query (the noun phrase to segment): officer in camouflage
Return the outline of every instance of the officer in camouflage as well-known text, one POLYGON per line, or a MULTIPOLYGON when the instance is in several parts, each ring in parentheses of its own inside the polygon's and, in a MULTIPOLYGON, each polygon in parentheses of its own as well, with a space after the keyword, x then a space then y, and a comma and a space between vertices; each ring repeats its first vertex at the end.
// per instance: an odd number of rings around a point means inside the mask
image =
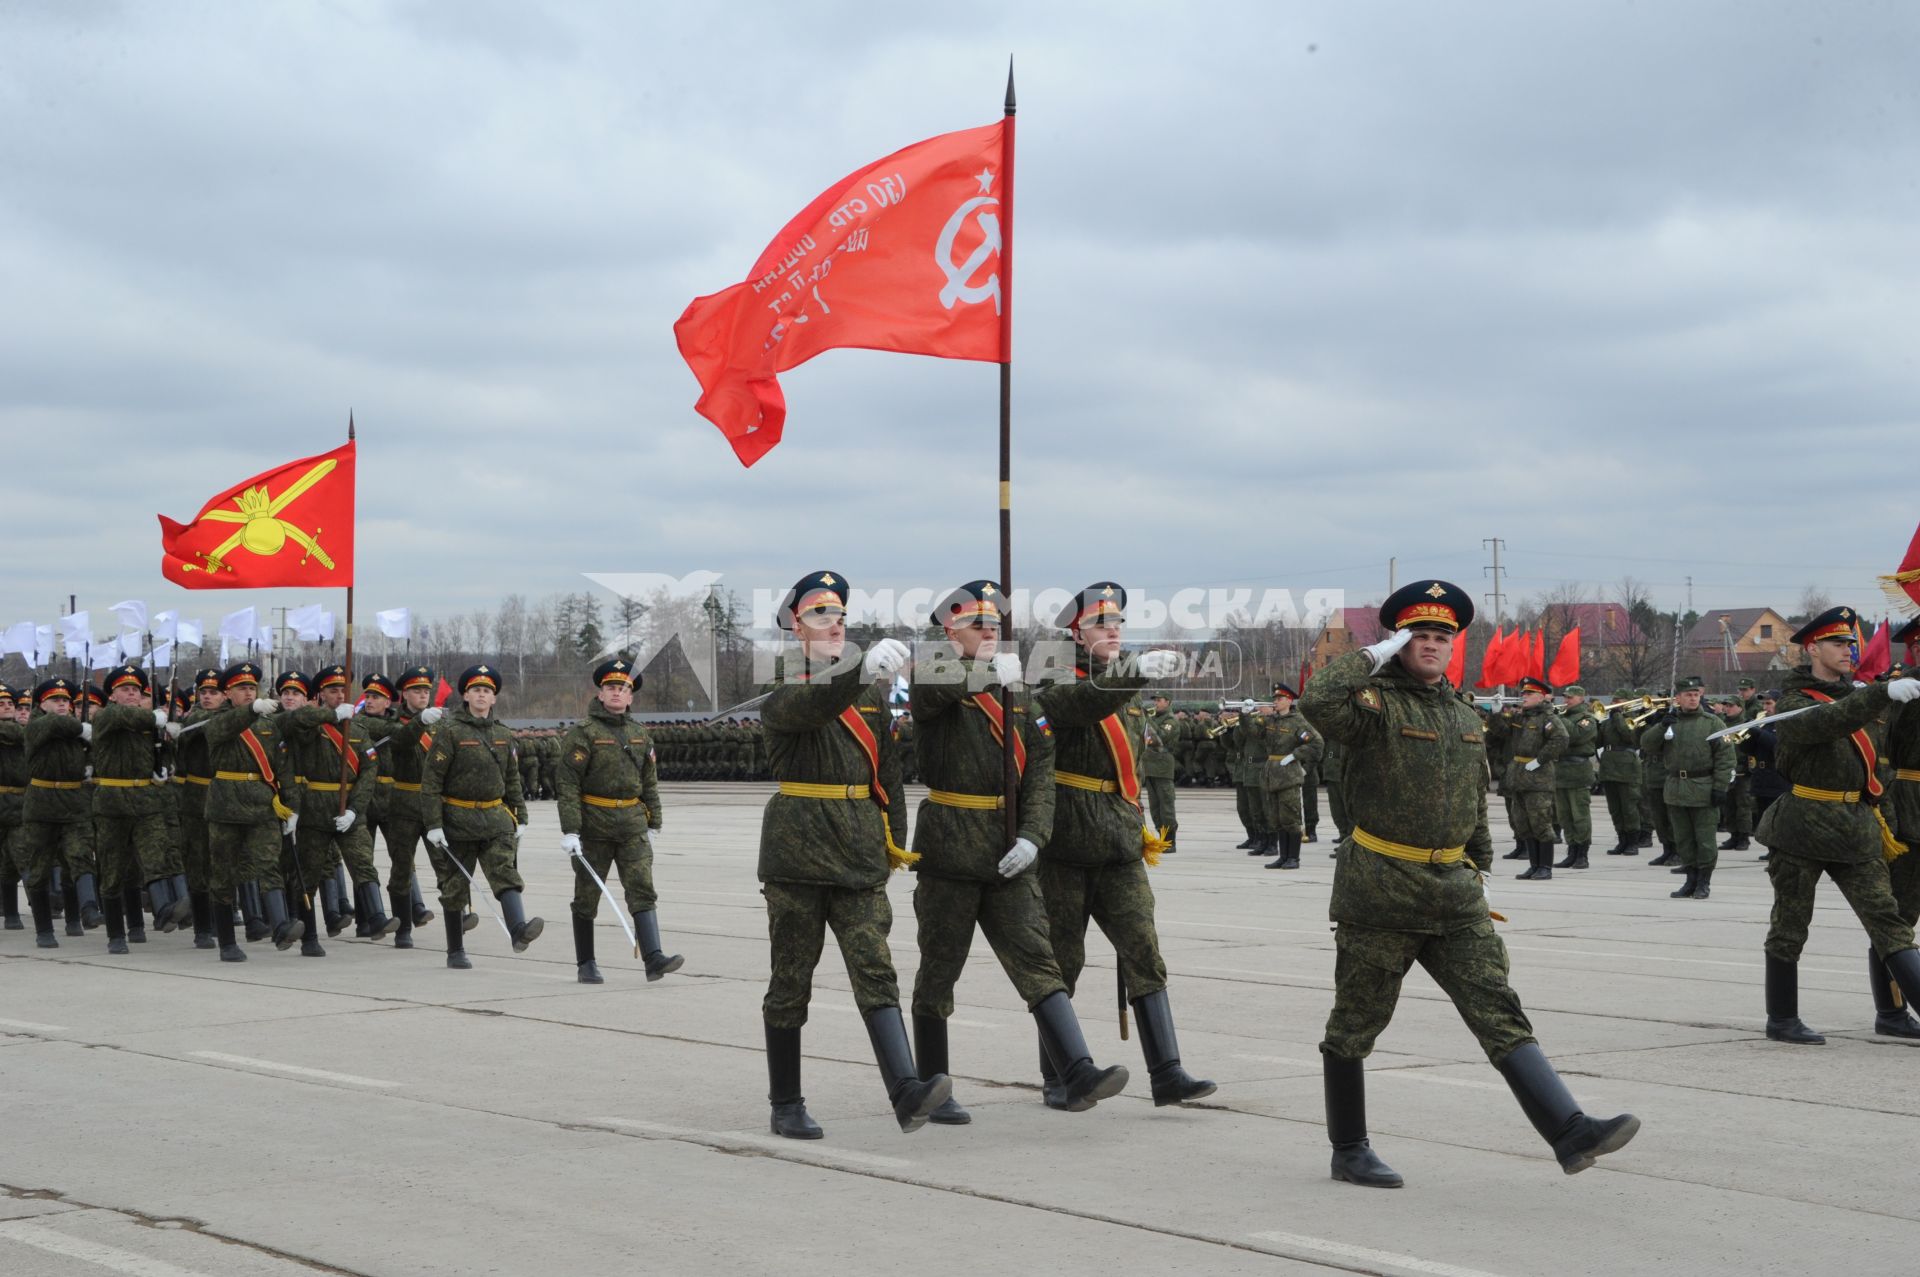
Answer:
POLYGON ((572 725, 561 742, 555 775, 562 850, 568 854, 577 880, 571 911, 579 982, 591 984, 605 983, 595 960, 593 925, 603 894, 593 875, 609 886, 616 866, 650 983, 681 968, 682 956, 663 953, 652 874, 653 848, 649 834, 661 828, 663 811, 658 784, 657 760, 649 733, 628 715, 641 677, 626 658, 614 657, 592 671, 595 694, 585 719, 572 725))
POLYGON ((771 767, 779 788, 764 813, 757 870, 768 909, 771 973, 763 1008, 773 1134, 815 1140, 824 1134, 806 1111, 801 1085, 801 1036, 826 929, 832 927, 899 1126, 903 1132, 918 1130, 951 1095, 951 1081, 943 1074, 922 1081, 915 1066, 899 1004, 898 984, 887 941, 893 915, 885 892, 888 873, 912 860, 900 846, 908 831, 904 795, 887 714, 892 680, 909 662, 906 644, 882 638, 861 658, 846 651, 846 579, 828 570, 804 575, 786 594, 775 617, 798 641, 788 674, 762 704, 771 767))
POLYGON ((1512 752, 1504 780, 1517 841, 1529 860, 1530 868, 1516 875, 1516 879, 1542 881, 1552 879, 1553 857, 1553 768, 1568 746, 1568 732, 1548 703, 1552 688, 1546 682, 1529 676, 1520 680, 1520 710, 1511 727, 1512 752))
POLYGON ((220 961, 247 961, 247 953, 236 941, 231 913, 244 888, 261 902, 248 916, 262 918, 262 935, 282 951, 303 940, 309 928, 305 919, 291 917, 281 866, 284 823, 293 813, 280 799, 282 744, 275 717, 280 707, 273 699, 259 696, 260 666, 242 661, 223 670, 219 684, 228 704, 194 727, 205 733, 211 777, 206 802, 211 879, 220 961))
POLYGON ((1667 809, 1680 864, 1686 876, 1680 889, 1670 893, 1672 898, 1707 899, 1716 862, 1715 825, 1733 770, 1733 747, 1725 737, 1709 741, 1708 736, 1726 726, 1721 717, 1701 710, 1703 682, 1698 676, 1684 676, 1676 687, 1674 703, 1652 726, 1644 737, 1643 751, 1652 758, 1664 779, 1662 800, 1667 809))
POLYGON ((54 869, 62 870, 78 904, 70 900, 67 915, 69 935, 74 927, 98 927, 104 920, 96 888, 92 826, 84 784, 89 726, 73 715, 75 687, 67 678, 54 677, 37 684, 32 695, 35 712, 26 725, 23 744, 29 780, 23 806, 22 873, 36 926, 37 947, 59 947, 52 928, 51 886, 54 869))
POLYGON ((167 722, 166 712, 152 709, 150 688, 143 670, 129 663, 105 672, 105 684, 110 702, 91 715, 89 752, 94 784, 92 802, 95 848, 110 954, 128 954, 128 921, 141 922, 140 890, 149 865, 157 874, 148 885, 159 931, 170 932, 191 918, 191 903, 175 850, 169 842, 161 804, 167 797, 155 787, 155 738, 167 722))
POLYGON ((1340 848, 1330 907, 1337 947, 1334 1003, 1322 1045, 1332 1178, 1366 1186, 1399 1187, 1404 1181, 1372 1151, 1367 1137, 1362 1062, 1391 1019, 1405 974, 1417 960, 1448 996, 1568 1175, 1627 1144, 1640 1125, 1632 1115, 1597 1120, 1583 1113, 1540 1049, 1508 976, 1508 953, 1496 934, 1482 881, 1493 854, 1486 816, 1484 729, 1479 714, 1456 697, 1445 678, 1453 641, 1472 622, 1473 602, 1457 586, 1432 580, 1414 582, 1390 595, 1379 615, 1388 638, 1333 660, 1309 682, 1300 708, 1321 732, 1346 746, 1347 794, 1355 828, 1340 848))
POLYGON ((1873 971, 1873 984, 1896 983, 1908 1004, 1920 997, 1920 952, 1892 891, 1887 857, 1904 858, 1882 811, 1885 787, 1877 774, 1878 755, 1864 728, 1893 702, 1905 707, 1920 697, 1920 680, 1904 678, 1858 687, 1852 681, 1858 650, 1857 615, 1848 607, 1834 607, 1815 617, 1793 635, 1809 662, 1788 673, 1774 731, 1779 769, 1792 788, 1770 806, 1756 834, 1771 851, 1767 865, 1774 892, 1772 920, 1766 942, 1767 1037, 1794 1044, 1821 1044, 1826 1039, 1799 1020, 1797 1002, 1797 964, 1808 935, 1817 883, 1823 874, 1835 881, 1865 929, 1884 972, 1873 971), (1788 721, 1786 713, 1807 709, 1788 721))
MULTIPOLYGON (((958 587, 936 605, 929 619, 946 634, 946 650, 918 661, 911 672, 910 697, 919 731, 919 758, 930 791, 914 826, 915 903, 920 961, 913 994, 914 1049, 922 1077, 930 1079, 948 1070, 947 1021, 954 1011, 953 989, 965 965, 976 927, 984 935, 1038 1026, 1043 1075, 1061 1080, 1042 1097, 1049 1106, 1079 1112, 1122 1091, 1129 1077, 1125 1068, 1094 1065, 1051 947, 1041 889, 1032 866, 1052 833, 1055 803, 1052 735, 1023 686, 1019 654, 999 651, 1003 594, 996 582, 982 579, 958 587), (1005 724, 1012 721, 1019 832, 1008 844, 1005 813, 1005 724), (1004 714, 1000 690, 1007 689, 1004 714)), ((930 1115, 935 1124, 965 1124, 971 1116, 950 1097, 930 1115)))
POLYGON ((192 703, 174 716, 164 730, 174 741, 174 771, 172 776, 183 871, 189 884, 197 948, 218 948, 212 892, 212 873, 206 816, 206 801, 213 774, 204 730, 185 733, 186 727, 201 724, 226 705, 226 698, 219 688, 219 670, 205 667, 194 673, 192 703))
MULTIPOLYGON (((350 917, 360 920, 360 934, 377 940, 398 931, 400 921, 386 916, 373 851, 373 834, 366 817, 374 802, 379 765, 372 738, 346 697, 350 678, 342 665, 322 667, 314 676, 313 703, 286 715, 283 724, 287 753, 301 797, 296 809, 300 820, 295 836, 304 881, 321 883, 329 937, 338 934, 350 917), (335 866, 344 863, 353 881, 353 905, 350 909, 335 880, 335 866)), ((317 936, 310 933, 302 953, 323 955, 317 936)))
POLYGON ((1164 692, 1156 692, 1151 699, 1151 708, 1146 715, 1147 732, 1144 756, 1144 777, 1154 826, 1162 831, 1167 843, 1165 853, 1176 852, 1178 822, 1175 789, 1178 755, 1182 745, 1183 722, 1172 712, 1170 697, 1164 692))
POLYGON ((1266 755, 1260 766, 1261 786, 1269 838, 1269 848, 1280 853, 1265 869, 1298 869, 1304 833, 1302 808, 1304 779, 1307 769, 1315 765, 1323 748, 1322 736, 1294 708, 1297 693, 1286 683, 1274 683, 1272 695, 1272 715, 1267 724, 1266 755))
MULTIPOLYGON (((1039 861, 1053 950, 1070 995, 1085 965, 1085 931, 1091 918, 1114 946, 1123 994, 1132 1001, 1156 1106, 1184 1103, 1214 1093, 1215 1083, 1190 1076, 1181 1063, 1154 921, 1154 897, 1146 875, 1148 855, 1156 858, 1159 842, 1140 808, 1140 758, 1145 718, 1134 696, 1150 680, 1177 676, 1185 666, 1178 652, 1161 650, 1133 656, 1121 652, 1127 592, 1116 583, 1102 580, 1081 591, 1056 620, 1074 639, 1076 661, 1070 677, 1046 683, 1036 698, 1055 735, 1056 810, 1053 834, 1039 861)), ((1060 1085, 1043 1070, 1043 1087, 1060 1085)))

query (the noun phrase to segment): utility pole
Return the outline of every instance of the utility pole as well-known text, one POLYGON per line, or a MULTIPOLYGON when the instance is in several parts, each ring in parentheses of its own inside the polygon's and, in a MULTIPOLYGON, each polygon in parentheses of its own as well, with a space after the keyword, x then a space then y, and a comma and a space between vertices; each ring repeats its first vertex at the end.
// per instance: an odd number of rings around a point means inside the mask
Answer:
POLYGON ((1397 556, 1389 558, 1389 583, 1388 592, 1390 596, 1397 589, 1397 556))
POLYGON ((1502 570, 1500 555, 1504 545, 1503 539, 1496 537, 1484 539, 1482 544, 1491 548, 1492 562, 1490 566, 1483 568, 1483 574, 1490 575, 1492 582, 1492 591, 1484 597, 1492 601, 1497 629, 1504 624, 1504 595, 1501 584, 1502 570))

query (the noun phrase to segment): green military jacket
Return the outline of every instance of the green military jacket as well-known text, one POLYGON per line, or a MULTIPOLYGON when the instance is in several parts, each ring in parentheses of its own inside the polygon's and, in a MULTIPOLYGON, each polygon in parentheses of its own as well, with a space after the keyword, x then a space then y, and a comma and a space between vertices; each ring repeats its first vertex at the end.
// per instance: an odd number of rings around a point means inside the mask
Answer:
MULTIPOLYGON (((208 742, 204 727, 193 731, 183 731, 174 742, 174 770, 173 781, 177 799, 190 814, 203 818, 212 774, 208 742)), ((215 713, 196 706, 185 715, 174 720, 183 728, 203 723, 215 713)))
POLYGON ((589 704, 586 718, 570 727, 561 743, 555 785, 562 834, 580 834, 584 839, 632 842, 661 827, 662 817, 657 762, 650 737, 643 726, 629 717, 611 712, 596 700, 589 704))
POLYGON ((1650 724, 1641 738, 1642 757, 1652 760, 1663 779, 1662 799, 1667 805, 1692 808, 1712 805, 1716 793, 1724 794, 1731 784, 1733 769, 1733 748, 1725 737, 1709 742, 1706 737, 1727 725, 1716 715, 1702 709, 1691 712, 1675 710, 1669 722, 1666 715, 1650 724))
POLYGON ((453 841, 487 841, 512 836, 516 826, 526 824, 527 811, 521 786, 517 748, 511 730, 496 720, 477 717, 462 707, 448 712, 433 728, 422 773, 419 809, 424 831, 440 828, 453 841))
POLYGON ((1236 785, 1257 786, 1266 760, 1269 731, 1268 716, 1255 711, 1241 712, 1237 723, 1228 733, 1232 755, 1232 777, 1236 785))
MULTIPOLYGON (((1037 704, 1054 734, 1055 777, 1067 773, 1120 785, 1114 755, 1099 725, 1110 716, 1118 719, 1135 762, 1137 785, 1146 718, 1134 701, 1136 692, 1149 681, 1137 675, 1091 671, 1084 665, 1076 668, 1074 681, 1056 681, 1043 686, 1037 694, 1037 704)), ((1097 792, 1057 784, 1053 835, 1042 855, 1058 863, 1085 866, 1119 864, 1142 858, 1145 821, 1141 808, 1118 792, 1097 792)))
POLYGON ((154 713, 149 707, 108 704, 91 711, 92 735, 88 753, 95 783, 92 796, 93 815, 115 818, 142 817, 158 813, 162 796, 152 781, 156 769, 154 713))
POLYGON ((829 680, 781 683, 762 706, 771 770, 776 782, 869 787, 869 798, 832 799, 775 794, 763 814, 758 866, 760 880, 866 890, 884 883, 890 870, 888 845, 906 846, 908 818, 897 753, 883 693, 862 677, 861 665, 856 660, 829 680), (875 778, 872 758, 840 716, 849 707, 858 713, 878 752, 880 789, 887 799, 883 805, 871 792, 875 778))
POLYGON ((89 800, 82 784, 87 764, 87 747, 82 738, 81 723, 76 716, 36 712, 26 725, 24 746, 29 780, 22 811, 25 822, 74 823, 90 819, 89 800))
POLYGON ((1487 824, 1484 727, 1478 712, 1457 698, 1446 681, 1422 684, 1395 661, 1373 675, 1364 651, 1339 656, 1308 681, 1299 708, 1320 732, 1343 749, 1343 790, 1353 827, 1383 841, 1420 849, 1464 848, 1465 858, 1447 865, 1382 856, 1349 841, 1339 851, 1329 917, 1338 924, 1381 930, 1438 934, 1491 923, 1478 873, 1491 865, 1493 847, 1487 824))
MULTIPOLYGON (((1850 734, 1870 724, 1890 703, 1886 683, 1856 688, 1849 682, 1822 682, 1813 678, 1809 667, 1799 667, 1787 674, 1776 710, 1780 714, 1807 706, 1815 707, 1775 727, 1777 767, 1789 785, 1825 791, 1860 794, 1866 787, 1867 767, 1850 734), (1832 698, 1831 704, 1818 704, 1808 692, 1820 692, 1832 698)), ((1798 795, 1789 790, 1768 807, 1765 845, 1808 859, 1845 863, 1865 863, 1883 854, 1876 815, 1865 802, 1829 802, 1798 795)))
MULTIPOLYGON (((910 708, 918 728, 917 762, 921 779, 931 790, 975 796, 999 796, 1005 788, 1003 747, 986 710, 973 698, 979 694, 999 700, 999 687, 987 662, 964 660, 953 654, 917 663, 910 677, 910 708)), ((1009 847, 1003 810, 966 808, 928 801, 921 802, 913 830, 916 872, 932 876, 989 882, 999 882, 998 863, 1009 847)), ((1044 850, 1053 831, 1056 797, 1053 738, 1046 724, 1037 722, 1031 695, 1022 689, 1011 694, 1009 708, 1013 730, 1027 752, 1017 800, 1018 835, 1044 850)))
POLYGON ((354 725, 369 740, 376 765, 375 786, 364 817, 372 824, 384 824, 391 810, 394 790, 392 766, 387 757, 386 743, 403 724, 398 712, 390 709, 385 715, 374 715, 362 709, 353 720, 354 725))
POLYGON ((431 740, 429 729, 420 716, 410 714, 403 708, 396 708, 387 721, 393 724, 385 737, 377 740, 382 778, 391 778, 392 784, 381 784, 382 788, 390 790, 384 819, 390 822, 404 821, 426 826, 421 788, 427 753, 431 740))
POLYGON ((1503 789, 1509 794, 1549 790, 1554 787, 1555 764, 1568 748, 1568 731, 1558 716, 1544 704, 1522 712, 1513 720, 1509 738, 1511 749, 1503 789), (1538 760, 1539 767, 1531 771, 1525 769, 1528 760, 1538 760))
POLYGON ((1322 751, 1319 763, 1319 772, 1324 783, 1330 786, 1343 783, 1346 751, 1339 741, 1323 735, 1322 751))
MULTIPOLYGON (((290 775, 282 777, 282 801, 305 821, 332 821, 341 811, 343 752, 334 710, 316 701, 294 711, 281 713, 283 745, 290 775)), ((368 734, 357 718, 346 721, 346 740, 350 756, 345 808, 354 812, 357 821, 365 821, 377 787, 378 759, 368 734)))
POLYGON ((1597 779, 1603 783, 1637 784, 1643 779, 1642 764, 1636 752, 1638 745, 1637 734, 1631 726, 1624 712, 1616 710, 1598 722, 1598 744, 1602 751, 1599 756, 1597 779))
POLYGON ((0 722, 0 829, 16 828, 22 824, 25 793, 28 779, 24 728, 16 721, 0 722))
POLYGON ((1324 747, 1323 738, 1297 709, 1283 716, 1276 713, 1268 718, 1264 746, 1267 755, 1260 760, 1259 783, 1264 790, 1275 791, 1300 788, 1304 785, 1309 767, 1318 760, 1324 747))
POLYGON ((252 824, 281 818, 275 807, 285 767, 278 711, 262 716, 250 706, 231 706, 207 716, 203 729, 213 778, 209 783, 205 809, 208 822, 226 824, 252 824), (272 772, 262 772, 259 759, 249 741, 255 744, 272 772))
POLYGON ((1889 787, 1888 803, 1885 809, 1898 837, 1910 844, 1909 854, 1920 854, 1920 835, 1920 703, 1891 704, 1887 718, 1885 756, 1895 773, 1889 787))
POLYGON ((1590 788, 1594 781, 1594 759, 1599 743, 1599 720, 1583 705, 1561 714, 1560 720, 1567 733, 1566 751, 1554 763, 1554 787, 1559 788, 1590 788))
POLYGON ((1173 779, 1176 773, 1176 760, 1182 732, 1182 725, 1170 709, 1162 714, 1146 711, 1145 718, 1148 731, 1144 752, 1144 776, 1155 779, 1173 779))

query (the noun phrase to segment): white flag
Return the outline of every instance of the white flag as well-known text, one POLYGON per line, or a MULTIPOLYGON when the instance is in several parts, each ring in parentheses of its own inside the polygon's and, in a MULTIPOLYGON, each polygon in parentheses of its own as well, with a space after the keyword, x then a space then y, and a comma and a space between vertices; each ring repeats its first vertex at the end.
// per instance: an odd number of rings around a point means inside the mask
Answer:
POLYGON ((120 655, 118 643, 113 638, 99 640, 91 647, 89 665, 91 669, 95 671, 112 668, 120 663, 120 655))
POLYGON ((318 605, 309 605, 288 610, 285 623, 295 632, 295 637, 304 642, 324 641, 331 642, 334 637, 334 615, 318 605))
POLYGON ((36 625, 29 620, 12 624, 0 639, 0 656, 10 652, 23 655, 31 662, 36 649, 36 625))
POLYGON ((271 627, 262 625, 258 627, 253 637, 259 649, 263 651, 272 651, 274 646, 273 636, 271 627))
POLYGON ((152 637, 156 643, 176 641, 178 624, 177 612, 173 610, 166 610, 154 614, 150 631, 152 637))
POLYGON ((404 607, 376 612, 376 625, 383 637, 404 640, 411 638, 411 617, 410 608, 404 607))
POLYGON ((256 625, 254 609, 249 606, 229 614, 222 619, 219 632, 221 638, 243 643, 251 641, 255 633, 256 625))
POLYGON ((143 601, 128 600, 113 605, 110 609, 121 622, 124 627, 135 630, 145 630, 148 615, 146 605, 143 601))
POLYGON ((174 663, 173 654, 174 644, 170 642, 157 642, 145 663, 149 669, 156 669, 161 666, 172 667, 174 663))
POLYGON ((57 623, 64 645, 69 656, 80 656, 91 643, 90 613, 82 611, 58 618, 57 623))
POLYGON ((36 626, 35 637, 35 647, 32 662, 36 670, 50 664, 54 656, 54 633, 55 627, 51 624, 36 626))
POLYGON ((131 632, 120 637, 117 644, 119 656, 121 660, 130 662, 135 661, 143 654, 144 643, 142 634, 137 632, 131 632))
POLYGON ((175 623, 174 642, 199 648, 204 645, 204 626, 200 619, 190 621, 180 620, 175 623))

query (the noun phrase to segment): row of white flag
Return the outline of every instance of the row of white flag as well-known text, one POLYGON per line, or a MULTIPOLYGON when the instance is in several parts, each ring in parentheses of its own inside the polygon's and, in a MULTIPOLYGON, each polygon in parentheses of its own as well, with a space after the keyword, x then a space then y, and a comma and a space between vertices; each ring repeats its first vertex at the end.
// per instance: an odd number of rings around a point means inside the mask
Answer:
MULTIPOLYGON (((49 665, 55 657, 54 642, 57 633, 67 657, 84 660, 90 670, 106 669, 127 662, 139 662, 149 667, 171 666, 176 645, 200 648, 206 646, 203 621, 181 619, 173 609, 149 614, 144 602, 130 599, 109 608, 124 628, 118 636, 94 637, 90 613, 81 611, 57 618, 52 624, 19 621, 0 631, 0 656, 19 653, 36 669, 49 665)), ((217 631, 222 664, 229 662, 233 648, 273 647, 271 627, 259 624, 253 606, 223 616, 217 631)), ((288 609, 286 623, 299 641, 332 642, 335 637, 335 614, 316 605, 288 609)), ((376 613, 376 626, 385 637, 404 640, 412 638, 411 609, 397 608, 376 613)))

